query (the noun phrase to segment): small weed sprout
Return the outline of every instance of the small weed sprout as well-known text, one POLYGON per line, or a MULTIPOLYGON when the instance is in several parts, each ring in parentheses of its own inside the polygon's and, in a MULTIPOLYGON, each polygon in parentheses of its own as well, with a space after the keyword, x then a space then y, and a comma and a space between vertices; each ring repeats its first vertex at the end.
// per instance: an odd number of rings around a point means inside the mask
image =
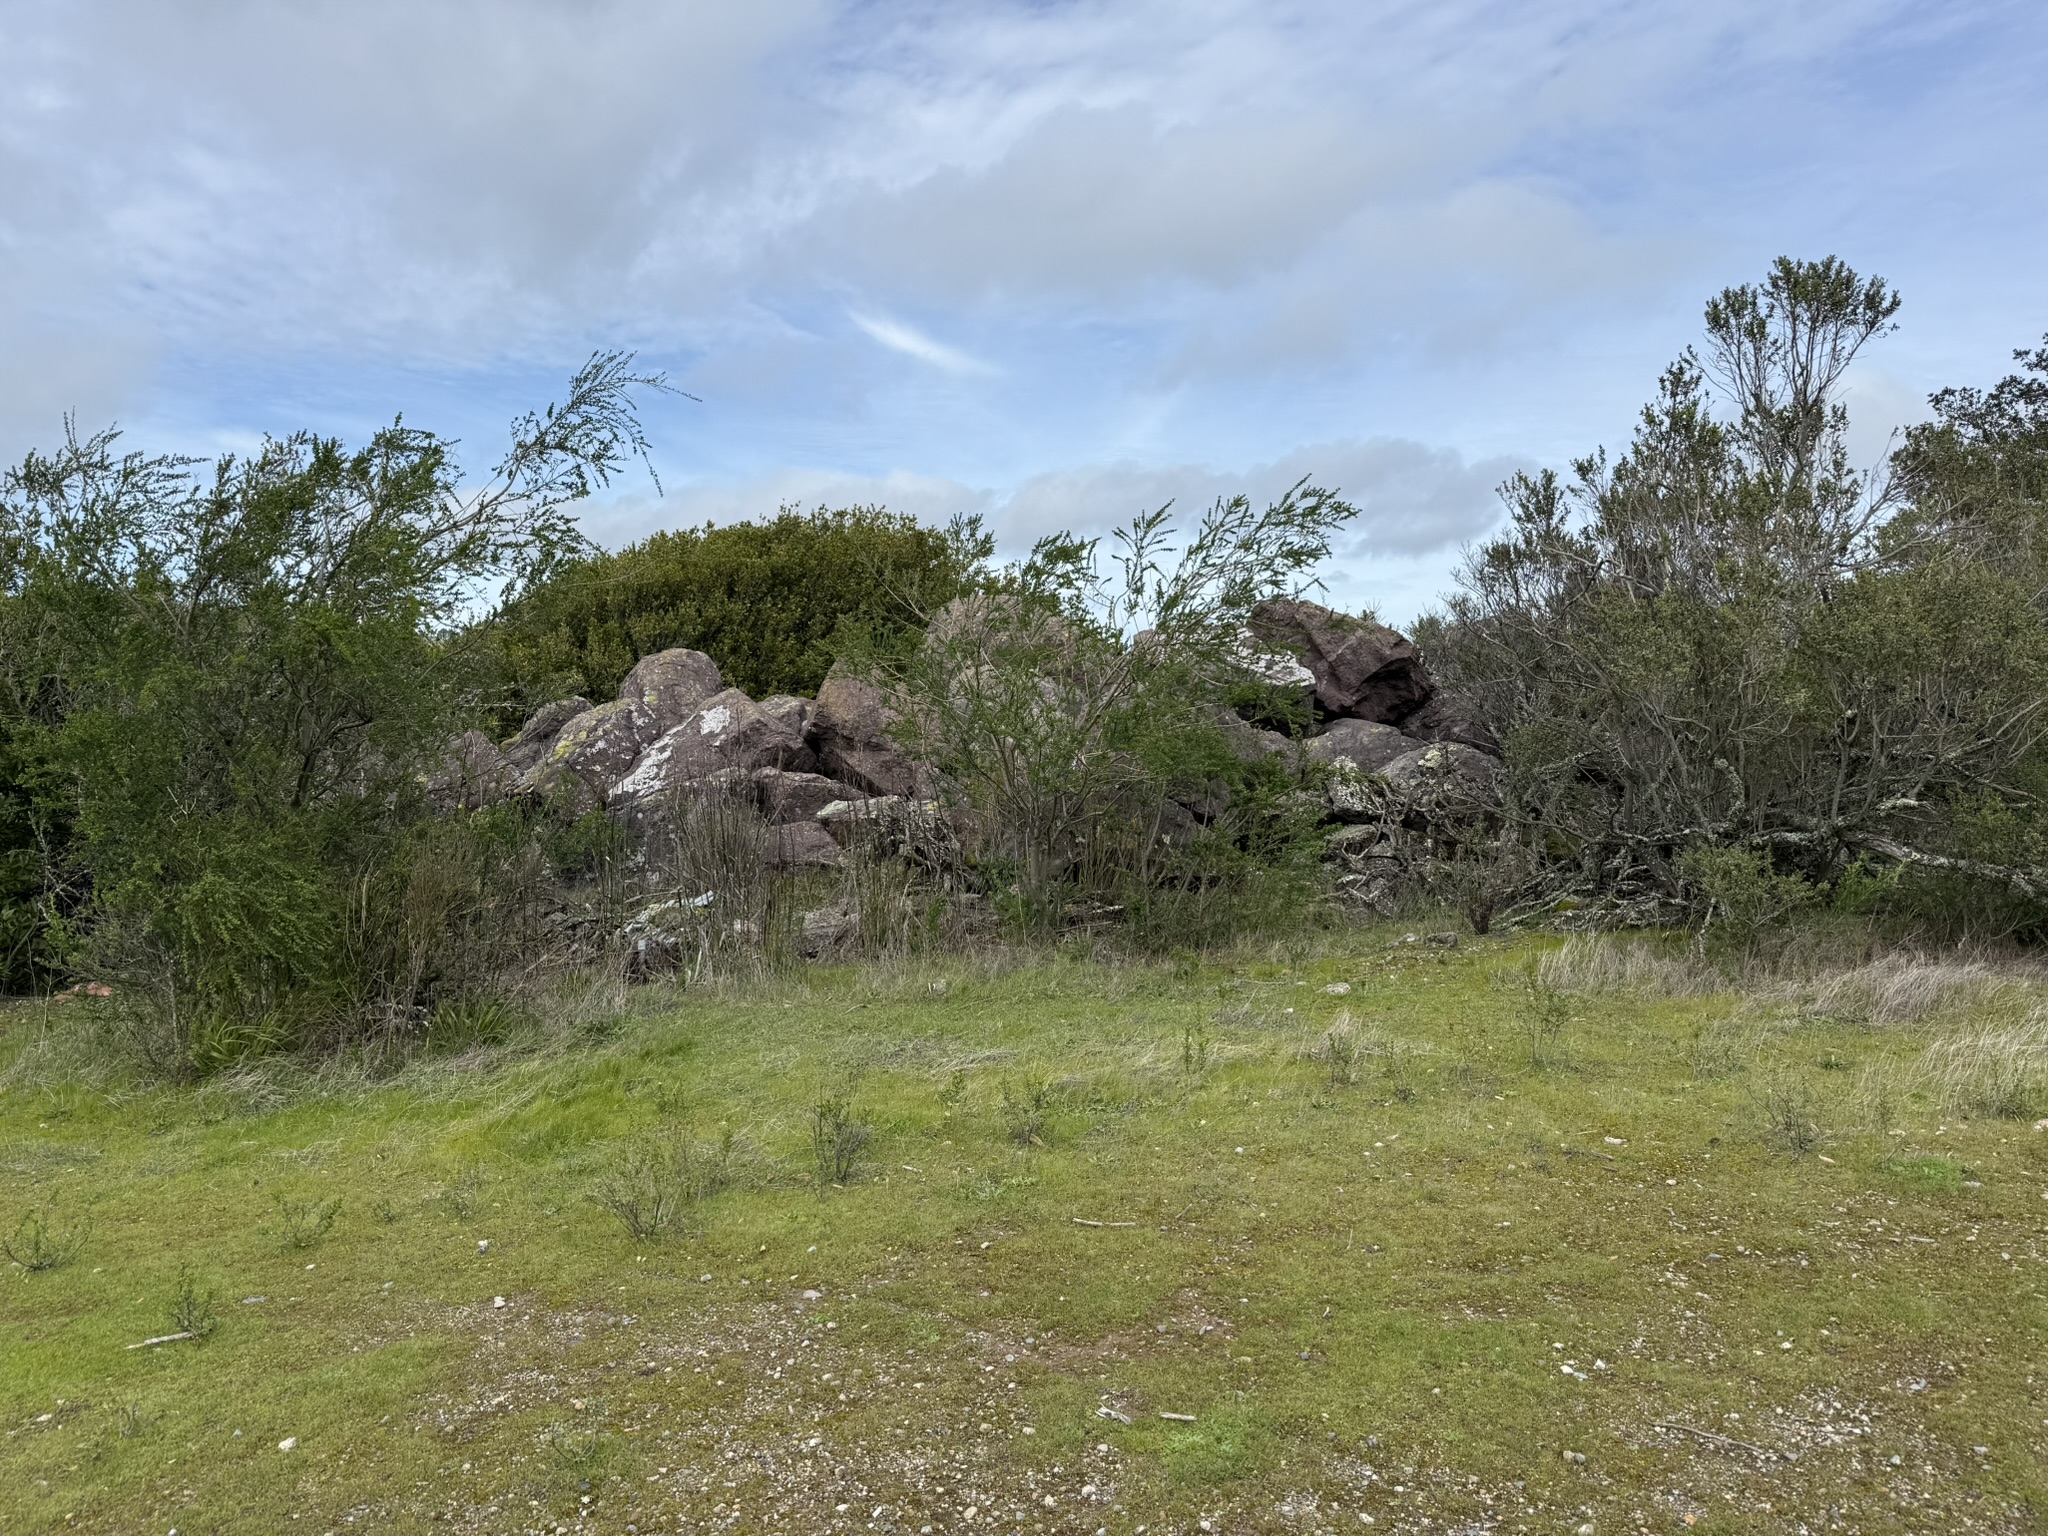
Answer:
POLYGON ((1329 1087, 1334 1090, 1350 1087, 1356 1080, 1358 1059, 1360 1051, 1357 1035, 1350 1021, 1349 1013, 1341 1014, 1324 1033, 1314 1054, 1325 1068, 1329 1087))
POLYGON ((819 1101, 811 1115, 812 1141, 818 1179, 821 1184, 844 1185, 854 1177, 872 1136, 872 1125, 857 1117, 851 1105, 843 1099, 832 1097, 819 1101))
POLYGON ((1762 1121, 1765 1141, 1777 1149, 1800 1155, 1815 1151, 1824 1139, 1813 1094, 1804 1081, 1791 1077, 1776 1077, 1762 1084, 1756 1095, 1756 1109, 1762 1121))
POLYGON ((117 1411, 118 1432, 121 1439, 133 1439, 140 1436, 145 1426, 145 1415, 138 1405, 131 1402, 120 1404, 117 1411))
POLYGON ((395 1203, 387 1197, 380 1197, 372 1203, 371 1209, 373 1217, 381 1224, 394 1225, 401 1219, 401 1213, 395 1203))
MULTIPOLYGON (((609 1460, 612 1442, 599 1426, 581 1430, 565 1425, 556 1425, 543 1432, 541 1438, 550 1458, 562 1473, 584 1482, 594 1481, 609 1460)), ((602 1415, 602 1406, 593 1410, 602 1415)))
POLYGON ((179 1272, 168 1315, 172 1332, 185 1335, 195 1340, 203 1339, 214 1331, 219 1321, 215 1308, 215 1292, 210 1288, 202 1289, 189 1266, 182 1266, 179 1272))
POLYGON ((737 1131, 725 1127, 716 1143, 692 1143, 672 1129, 654 1133, 621 1149, 592 1192, 594 1202, 617 1218, 635 1240, 651 1241, 670 1228, 686 1209, 731 1187, 740 1176, 747 1147, 737 1131))
POLYGON ((442 1193, 441 1199, 459 1220, 466 1221, 471 1217, 479 1201, 486 1177, 482 1167, 470 1165, 462 1169, 442 1193))
POLYGON ((332 1229, 342 1207, 339 1198, 300 1200, 280 1194, 275 1197, 277 1222, 272 1232, 287 1249, 306 1250, 318 1244, 332 1229))
POLYGON ((1049 1115, 1054 1103, 1054 1090, 1042 1079, 1033 1079, 1017 1089, 1006 1083, 1002 1091, 1001 1110, 1007 1137, 1020 1145, 1044 1147, 1047 1143, 1049 1115))
POLYGON ((57 1269, 73 1262, 90 1236, 89 1222, 81 1221, 61 1230, 52 1222, 53 1211, 47 1209, 25 1212, 11 1236, 0 1239, 0 1252, 26 1272, 43 1272, 57 1269))
POLYGON ((1525 1019, 1528 1062, 1532 1069, 1540 1070, 1557 1065, 1562 1061, 1560 1046, 1564 1030, 1570 1019, 1569 1001, 1542 974, 1534 962, 1523 967, 1528 1004, 1525 1019))
POLYGON ((1183 1031, 1181 1053, 1181 1073, 1190 1080, 1199 1079, 1206 1073, 1212 1061, 1212 1046, 1207 1033, 1196 1026, 1189 1025, 1183 1031))

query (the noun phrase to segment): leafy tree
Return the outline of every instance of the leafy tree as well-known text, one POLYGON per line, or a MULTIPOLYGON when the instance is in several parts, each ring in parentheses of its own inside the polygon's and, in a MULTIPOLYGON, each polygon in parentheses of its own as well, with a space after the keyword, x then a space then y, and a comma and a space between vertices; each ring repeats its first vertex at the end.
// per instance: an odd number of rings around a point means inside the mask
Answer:
POLYGON ((26 951, 51 956, 63 932, 82 936, 63 957, 157 1008, 187 1059, 203 1037, 211 1060, 295 1038, 360 1013, 380 983, 371 932, 384 910, 370 900, 427 814, 422 782, 478 706, 477 665, 457 625, 505 582, 527 580, 582 547, 569 508, 646 449, 631 402, 635 388, 662 386, 620 354, 600 354, 575 376, 563 403, 514 423, 513 445, 487 479, 465 491, 449 442, 398 421, 358 450, 305 432, 217 462, 119 452, 116 432, 68 438, 55 455, 32 454, 0 481, 0 741, 8 752, 5 796, 15 830, 14 876, 0 920, 26 951))
POLYGON ((873 506, 802 513, 787 507, 767 522, 662 532, 615 554, 593 554, 566 563, 510 601, 490 626, 512 682, 500 721, 509 730, 541 703, 574 691, 596 699, 612 698, 635 661, 649 652, 679 646, 702 650, 718 662, 727 682, 758 698, 775 693, 814 694, 849 635, 868 633, 885 643, 964 590, 991 547, 976 524, 936 530, 873 506))
POLYGON ((1301 593, 1329 553, 1332 536, 1356 511, 1333 494, 1303 483, 1262 511, 1243 496, 1217 502, 1184 537, 1167 507, 1139 516, 1104 542, 1063 533, 1040 540, 1028 558, 933 616, 920 641, 895 655, 869 654, 865 663, 901 715, 900 734, 912 755, 936 769, 948 793, 967 811, 984 865, 1032 911, 1050 916, 1068 897, 1157 902, 1160 886, 1204 891, 1264 869, 1298 880, 1299 809, 1284 765, 1240 761, 1226 731, 1245 732, 1224 704, 1259 676, 1244 639, 1250 609, 1261 600, 1301 593), (1186 805, 1219 806, 1229 791, 1229 813, 1203 828, 1186 805))
POLYGON ((1504 733, 1514 812, 1536 844, 1601 891, 1655 901, 1678 889, 1677 856, 1696 845, 1744 846, 1826 878, 1864 854, 1991 879, 2030 894, 2048 883, 2011 860, 1968 856, 1953 846, 1958 797, 1985 792, 2004 803, 2018 796, 2038 741, 2048 645, 2036 584, 2011 563, 1982 553, 2017 536, 2012 502, 1953 497, 1964 465, 1983 480, 1988 441, 2005 442, 2015 394, 1949 394, 1945 426, 1915 438, 1894 474, 1858 472, 1848 455, 1840 379, 1862 348, 1889 328, 1899 302, 1887 287, 1834 260, 1777 262, 1762 284, 1728 289, 1707 305, 1705 352, 1689 351, 1667 371, 1626 452, 1580 459, 1570 475, 1519 475, 1505 487, 1509 531, 1474 553, 1430 642, 1433 657, 1504 733), (1974 546, 1955 531, 1967 519, 1987 532, 1974 546))

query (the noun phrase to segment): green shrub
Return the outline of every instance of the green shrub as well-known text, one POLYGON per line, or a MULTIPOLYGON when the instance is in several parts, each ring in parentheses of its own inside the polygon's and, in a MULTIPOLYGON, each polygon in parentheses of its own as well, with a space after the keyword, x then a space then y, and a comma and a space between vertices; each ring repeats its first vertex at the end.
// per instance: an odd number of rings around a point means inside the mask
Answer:
POLYGON ((479 920, 505 911, 492 887, 515 860, 483 825, 437 833, 424 781, 483 703, 483 658, 456 626, 484 592, 535 576, 581 544, 566 507, 644 448, 630 402, 634 386, 660 385, 607 354, 578 373, 565 404, 515 423, 512 450, 481 484, 464 479, 443 439, 397 424, 356 450, 304 433, 216 463, 119 453, 111 431, 33 455, 0 478, 0 962, 12 984, 61 964, 112 981, 119 1004, 139 1022, 151 1066, 199 1073, 286 1044, 359 1036, 394 1017, 408 1022, 486 953, 479 920))
POLYGON ((703 651, 718 663, 727 683, 758 698, 777 693, 815 694, 847 635, 861 632, 888 640, 964 590, 989 545, 972 524, 937 530, 877 507, 801 512, 786 507, 770 521, 657 533, 625 550, 570 562, 516 597, 486 627, 503 660, 510 684, 500 721, 509 732, 537 705, 572 692, 603 700, 615 696, 627 672, 642 655, 677 646, 703 651))

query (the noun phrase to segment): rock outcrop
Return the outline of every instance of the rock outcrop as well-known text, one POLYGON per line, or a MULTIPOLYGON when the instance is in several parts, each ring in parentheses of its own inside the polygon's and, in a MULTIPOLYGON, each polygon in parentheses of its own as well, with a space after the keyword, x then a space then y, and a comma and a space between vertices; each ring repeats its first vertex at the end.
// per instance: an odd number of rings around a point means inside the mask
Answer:
POLYGON ((579 695, 553 701, 540 707, 502 748, 504 757, 516 774, 525 774, 538 765, 547 755, 565 726, 592 707, 591 701, 579 695))
POLYGON ((718 665, 704 653, 684 648, 674 648, 644 655, 632 668, 621 687, 620 699, 637 701, 648 709, 662 730, 673 727, 725 689, 718 665))
POLYGON ((1259 604, 1252 612, 1249 623, 1254 638, 1265 647, 1292 655, 1313 675, 1315 700, 1324 714, 1394 724, 1421 706, 1433 690, 1413 643, 1393 629, 1370 620, 1352 617, 1301 599, 1280 599, 1259 604))
POLYGON ((875 686, 842 674, 835 668, 821 687, 810 718, 807 736, 822 773, 874 795, 910 796, 918 792, 922 776, 889 732, 896 718, 875 686))
POLYGON ((716 692, 680 722, 653 740, 611 787, 606 801, 615 808, 634 810, 673 796, 690 784, 727 771, 749 773, 756 769, 803 769, 812 758, 801 737, 737 689, 716 692))

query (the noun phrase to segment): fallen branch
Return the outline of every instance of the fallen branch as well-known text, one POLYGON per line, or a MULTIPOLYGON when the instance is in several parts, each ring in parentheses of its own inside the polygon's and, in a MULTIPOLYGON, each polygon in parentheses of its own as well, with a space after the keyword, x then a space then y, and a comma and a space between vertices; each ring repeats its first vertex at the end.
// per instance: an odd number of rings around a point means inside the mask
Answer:
POLYGON ((1722 1446, 1747 1451, 1762 1459, 1769 1460, 1779 1459, 1778 1454, 1749 1443, 1683 1424, 1662 1422, 1655 1422, 1653 1428, 1685 1433, 1722 1446))
POLYGON ((197 1335, 189 1330, 151 1338, 124 1347, 131 1350, 160 1345, 171 1342, 194 1339, 197 1335))
POLYGON ((1129 1416, 1115 1409, 1105 1405, 1096 1409, 1096 1416, 1100 1418, 1111 1419, 1129 1426, 1133 1422, 1129 1416))
POLYGON ((1195 1415, 1169 1412, 1159 1412, 1158 1417, 1162 1420, 1187 1423, 1197 1422, 1195 1415))
POLYGON ((1138 1223, 1130 1221, 1108 1222, 1075 1217, 1071 1219, 1074 1224, 1092 1228, 1134 1228, 1138 1223))

